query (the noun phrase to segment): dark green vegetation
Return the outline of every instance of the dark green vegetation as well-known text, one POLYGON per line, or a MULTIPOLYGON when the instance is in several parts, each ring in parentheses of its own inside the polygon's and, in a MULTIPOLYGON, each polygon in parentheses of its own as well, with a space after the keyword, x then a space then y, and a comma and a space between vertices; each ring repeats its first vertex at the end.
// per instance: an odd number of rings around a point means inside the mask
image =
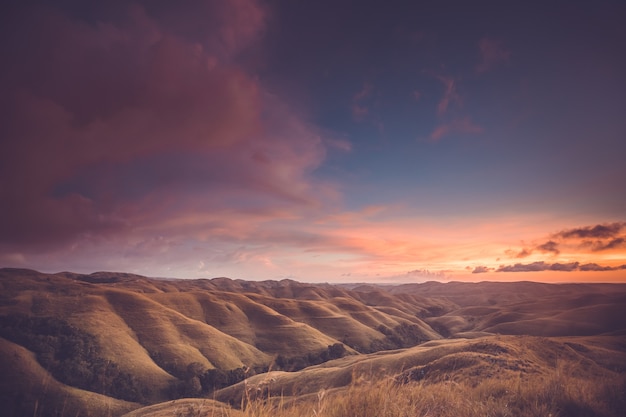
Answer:
POLYGON ((21 314, 0 316, 0 336, 12 342, 23 346, 35 354, 38 361, 42 367, 51 373, 53 377, 64 384, 125 400, 139 402, 143 401, 142 387, 139 386, 131 373, 121 372, 115 362, 102 358, 99 354, 99 347, 94 336, 83 331, 55 317, 34 317, 21 314))
POLYGON ((187 397, 216 399, 210 403, 185 401, 183 409, 154 406, 144 412, 165 415, 213 413, 263 415, 342 415, 343 408, 384 407, 380 415, 454 415, 451 409, 465 415, 620 415, 614 411, 626 406, 623 380, 626 369, 626 285, 592 284, 555 285, 532 283, 430 283, 396 286, 305 284, 289 281, 247 282, 222 278, 210 280, 162 280, 120 273, 72 274, 42 274, 34 271, 1 269, 0 278, 0 406, 11 415, 48 416, 65 415, 118 416, 135 409, 134 415, 144 415, 141 406, 187 397), (383 389, 388 398, 398 395, 393 405, 374 395, 374 391, 383 389), (418 408, 426 396, 437 402, 429 410, 418 408), (460 401, 457 408, 440 408, 448 401, 460 401), (462 407, 464 395, 475 402, 462 407), (475 404, 491 404, 491 412, 475 404), (270 398, 281 398, 280 405, 270 398))

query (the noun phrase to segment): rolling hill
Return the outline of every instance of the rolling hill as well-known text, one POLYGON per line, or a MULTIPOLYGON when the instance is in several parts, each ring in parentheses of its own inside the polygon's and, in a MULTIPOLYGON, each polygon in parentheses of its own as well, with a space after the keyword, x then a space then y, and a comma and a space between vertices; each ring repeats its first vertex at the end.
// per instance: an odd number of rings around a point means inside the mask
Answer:
POLYGON ((400 385, 449 382, 476 387, 479 381, 544 379, 558 369, 576 377, 612 379, 626 373, 626 285, 613 284, 467 283, 429 283, 394 286, 307 284, 289 280, 253 282, 224 278, 189 280, 156 279, 124 273, 101 272, 87 275, 67 272, 55 274, 8 268, 0 269, 0 405, 15 415, 65 415, 118 416, 163 415, 186 410, 237 415, 233 409, 256 397, 277 396, 298 402, 325 392, 350 391, 360 384, 391 380, 400 385))

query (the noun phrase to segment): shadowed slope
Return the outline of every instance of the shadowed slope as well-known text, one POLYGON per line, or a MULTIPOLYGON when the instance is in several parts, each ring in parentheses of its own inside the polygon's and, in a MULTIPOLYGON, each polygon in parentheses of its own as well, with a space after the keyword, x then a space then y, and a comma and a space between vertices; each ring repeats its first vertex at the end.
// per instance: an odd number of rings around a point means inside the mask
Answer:
POLYGON ((135 333, 140 344, 149 352, 151 357, 163 368, 178 376, 184 375, 189 364, 196 362, 207 368, 216 367, 226 369, 238 368, 246 364, 251 366, 265 364, 270 358, 257 349, 221 332, 202 322, 190 319, 177 311, 169 309, 141 295, 117 290, 107 291, 106 296, 113 307, 135 333))
POLYGON ((12 416, 69 415, 82 415, 85 410, 89 410, 89 415, 95 417, 117 415, 139 407, 139 404, 114 399, 110 397, 79 389, 65 385, 52 378, 48 372, 41 367, 32 353, 20 346, 0 338, 0 396, 0 401, 3 415, 12 416))

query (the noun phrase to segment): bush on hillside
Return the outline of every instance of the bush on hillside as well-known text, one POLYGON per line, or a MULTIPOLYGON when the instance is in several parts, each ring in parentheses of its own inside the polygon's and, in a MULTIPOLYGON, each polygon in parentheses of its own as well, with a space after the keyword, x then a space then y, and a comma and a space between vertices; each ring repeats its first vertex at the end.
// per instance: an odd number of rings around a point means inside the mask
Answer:
POLYGON ((65 384, 98 393, 129 401, 141 402, 145 399, 144 393, 133 375, 121 371, 116 363, 105 359, 99 356, 100 349, 94 336, 83 331, 60 319, 52 317, 37 317, 15 314, 16 315, 0 316, 0 336, 24 347, 35 353, 38 362, 58 380, 65 384))
POLYGON ((276 356, 275 365, 277 369, 291 372, 300 370, 310 366, 317 365, 327 361, 340 358, 347 355, 348 351, 342 343, 337 343, 328 346, 326 350, 315 352, 309 352, 307 355, 295 357, 285 357, 281 355, 276 356))
POLYGON ((389 328, 383 325, 378 326, 377 330, 385 336, 385 338, 381 340, 376 340, 370 345, 369 349, 364 349, 364 353, 370 353, 385 350, 390 350, 411 347, 421 344, 423 341, 421 329, 416 324, 401 323, 401 324, 392 329, 389 328))

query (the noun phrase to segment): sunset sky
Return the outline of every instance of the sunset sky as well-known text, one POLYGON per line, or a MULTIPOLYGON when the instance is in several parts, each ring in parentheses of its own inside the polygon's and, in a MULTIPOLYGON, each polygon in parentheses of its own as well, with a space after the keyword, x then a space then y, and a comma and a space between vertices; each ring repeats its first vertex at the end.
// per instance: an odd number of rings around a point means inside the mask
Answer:
POLYGON ((621 1, 298 1, 282 0, 106 1, 17 1, 0 7, 0 118, 0 267, 32 268, 45 272, 126 271, 155 277, 208 278, 223 276, 250 280, 289 279, 312 282, 417 282, 436 280, 626 281, 626 8, 621 1))

